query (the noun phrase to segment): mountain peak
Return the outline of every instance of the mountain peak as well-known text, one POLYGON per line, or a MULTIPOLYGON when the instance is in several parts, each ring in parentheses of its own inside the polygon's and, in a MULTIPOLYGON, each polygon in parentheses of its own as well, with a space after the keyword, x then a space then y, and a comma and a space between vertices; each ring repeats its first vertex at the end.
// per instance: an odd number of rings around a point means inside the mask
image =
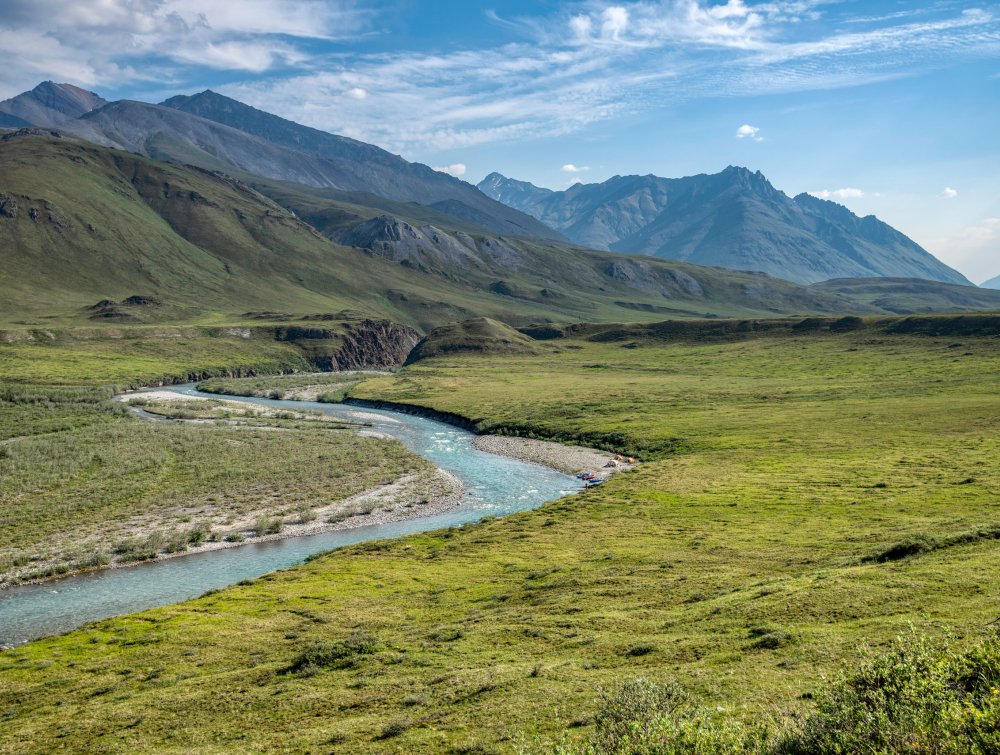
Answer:
POLYGON ((48 80, 42 82, 32 89, 0 103, 0 112, 29 125, 44 127, 54 127, 73 119, 104 105, 106 101, 95 93, 67 83, 58 83, 48 80))
POLYGON ((761 171, 731 164, 718 173, 669 179, 652 176, 615 176, 599 184, 577 184, 562 192, 525 191, 525 184, 509 179, 479 186, 487 194, 533 216, 581 244, 602 249, 760 272, 801 283, 810 283, 836 278, 884 277, 919 278, 969 286, 963 275, 940 262, 910 239, 873 216, 861 218, 840 205, 803 194, 793 200, 772 185, 761 171))

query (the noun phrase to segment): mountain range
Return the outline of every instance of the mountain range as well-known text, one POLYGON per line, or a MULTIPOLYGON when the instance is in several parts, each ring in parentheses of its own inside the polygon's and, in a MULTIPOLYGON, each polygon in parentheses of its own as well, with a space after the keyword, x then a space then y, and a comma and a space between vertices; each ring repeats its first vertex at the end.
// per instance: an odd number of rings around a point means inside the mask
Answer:
POLYGON ((804 194, 791 197, 776 189, 760 172, 731 166, 721 172, 673 179, 652 176, 616 176, 600 184, 576 184, 564 191, 553 191, 492 173, 478 185, 485 194, 535 217, 579 244, 594 248, 761 272, 805 284, 840 278, 886 277, 927 279, 962 285, 973 285, 964 276, 942 263, 909 238, 873 216, 861 218, 839 204, 804 194))
MULTIPOLYGON (((833 287, 803 286, 760 273, 591 249, 566 239, 577 231, 558 230, 506 203, 551 201, 559 193, 493 176, 500 202, 467 183, 363 143, 296 124, 212 92, 171 98, 160 104, 107 100, 71 85, 47 83, 0 104, 0 166, 0 281, 5 291, 0 316, 153 322, 228 314, 243 317, 379 316, 423 328, 478 315, 510 323, 651 320, 671 317, 760 316, 789 313, 873 313, 1000 308, 1000 294, 970 297, 970 287, 911 279, 941 273, 916 252, 910 255, 931 272, 900 264, 893 279, 874 281, 860 290, 847 281, 833 287)), ((728 222, 736 237, 778 213, 789 200, 758 174, 734 167, 715 177, 716 193, 700 192, 707 201, 686 200, 691 212, 716 213, 719 225, 728 222), (725 219, 728 205, 755 210, 725 219)), ((857 219, 873 245, 878 231, 906 257, 905 237, 873 219, 857 219)), ((850 231, 850 212, 831 203, 819 204, 838 219, 839 233, 850 231)), ((799 229, 800 246, 819 234, 799 229)), ((821 234, 833 244, 837 233, 824 226, 821 234)))

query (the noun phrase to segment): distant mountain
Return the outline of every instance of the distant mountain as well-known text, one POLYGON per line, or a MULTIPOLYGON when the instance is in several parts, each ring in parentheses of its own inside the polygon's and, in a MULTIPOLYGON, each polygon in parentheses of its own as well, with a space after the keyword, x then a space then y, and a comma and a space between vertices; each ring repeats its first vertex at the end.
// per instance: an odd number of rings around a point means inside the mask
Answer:
POLYGON ((564 191, 553 192, 494 173, 478 185, 483 192, 537 218, 578 243, 597 248, 737 269, 754 270, 802 284, 838 278, 888 277, 929 279, 961 285, 973 285, 964 276, 940 262, 910 239, 873 216, 858 217, 843 206, 805 194, 791 198, 773 187, 761 173, 732 166, 719 173, 671 179, 654 176, 616 176, 600 184, 577 184, 564 191))
POLYGON ((1000 276, 997 276, 980 284, 980 288, 993 289, 1000 289, 1000 276))
POLYGON ((921 279, 877 278, 837 279, 814 284, 810 288, 841 295, 884 312, 899 314, 917 314, 937 312, 969 312, 986 310, 1000 311, 1000 291, 971 286, 951 284, 921 279))
POLYGON ((486 196, 472 185, 419 163, 412 163, 375 146, 294 123, 207 90, 197 95, 172 97, 160 105, 125 100, 107 104, 61 127, 82 138, 156 158, 186 163, 205 168, 300 183, 309 186, 370 193, 395 201, 420 203, 472 222, 493 233, 552 240, 564 240, 560 234, 536 219, 486 196))
POLYGON ((0 102, 0 126, 19 127, 29 126, 54 127, 80 116, 107 103, 99 95, 69 84, 58 84, 47 80, 29 91, 7 100, 0 102))

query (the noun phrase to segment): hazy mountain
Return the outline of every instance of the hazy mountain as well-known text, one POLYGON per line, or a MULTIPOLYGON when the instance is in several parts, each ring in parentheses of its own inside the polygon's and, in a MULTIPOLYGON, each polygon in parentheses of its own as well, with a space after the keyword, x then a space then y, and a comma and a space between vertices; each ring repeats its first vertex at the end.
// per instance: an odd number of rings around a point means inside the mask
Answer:
POLYGON ((810 288, 838 294, 886 312, 901 314, 912 314, 938 312, 967 312, 987 310, 1000 311, 1000 291, 971 286, 951 284, 922 279, 876 278, 840 279, 813 284, 810 288))
POLYGON ((80 116, 107 103, 99 95, 69 84, 58 84, 47 80, 29 91, 0 102, 0 126, 22 127, 30 125, 44 127, 54 127, 80 116))
POLYGON ((129 101, 114 102, 64 127, 83 138, 162 159, 169 159, 212 169, 236 171, 318 187, 370 193, 396 201, 417 202, 473 222, 495 233, 562 241, 560 234, 529 216, 486 196, 472 185, 418 163, 412 163, 375 146, 294 123, 207 90, 197 95, 172 97, 159 106, 129 101))
POLYGON ((995 289, 1000 289, 1000 276, 997 276, 980 284, 980 288, 995 289))
POLYGON ((873 216, 860 218, 841 205, 804 194, 791 198, 773 187, 761 173, 732 166, 717 174, 668 179, 652 176, 616 176, 600 184, 577 184, 564 191, 552 192, 493 173, 479 185, 484 192, 541 220, 578 243, 598 248, 738 269, 755 270, 803 284, 838 278, 888 277, 921 278, 963 285, 972 285, 964 276, 940 262, 913 241, 873 216))
POLYGON ((19 128, 32 127, 32 124, 16 116, 11 115, 0 111, 0 128, 19 128))

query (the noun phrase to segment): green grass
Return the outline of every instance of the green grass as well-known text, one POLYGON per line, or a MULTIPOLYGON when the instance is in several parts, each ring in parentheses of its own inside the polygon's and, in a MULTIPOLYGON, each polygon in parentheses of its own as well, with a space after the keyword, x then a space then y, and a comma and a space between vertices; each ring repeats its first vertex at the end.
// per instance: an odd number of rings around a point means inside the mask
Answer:
POLYGON ((866 327, 854 332, 768 335, 708 341, 628 337, 618 342, 560 339, 536 356, 447 355, 359 385, 353 395, 410 402, 475 418, 482 427, 510 428, 544 437, 593 439, 639 453, 647 462, 595 489, 526 513, 467 527, 349 548, 194 601, 107 621, 0 655, 0 708, 6 718, 0 750, 51 749, 70 740, 75 748, 118 751, 324 750, 335 745, 349 751, 512 751, 518 743, 587 742, 593 734, 598 695, 636 677, 681 683, 704 710, 722 707, 725 721, 750 727, 808 709, 839 668, 854 665, 861 646, 887 647, 910 622, 934 638, 951 626, 962 648, 982 637, 1000 606, 1000 541, 984 536, 1000 523, 1000 346, 996 338, 904 336, 866 327), (287 673, 300 659, 361 633, 371 637, 373 652, 349 654, 304 673, 287 673), (917 537, 936 545, 899 559, 879 561, 878 556, 917 537))

